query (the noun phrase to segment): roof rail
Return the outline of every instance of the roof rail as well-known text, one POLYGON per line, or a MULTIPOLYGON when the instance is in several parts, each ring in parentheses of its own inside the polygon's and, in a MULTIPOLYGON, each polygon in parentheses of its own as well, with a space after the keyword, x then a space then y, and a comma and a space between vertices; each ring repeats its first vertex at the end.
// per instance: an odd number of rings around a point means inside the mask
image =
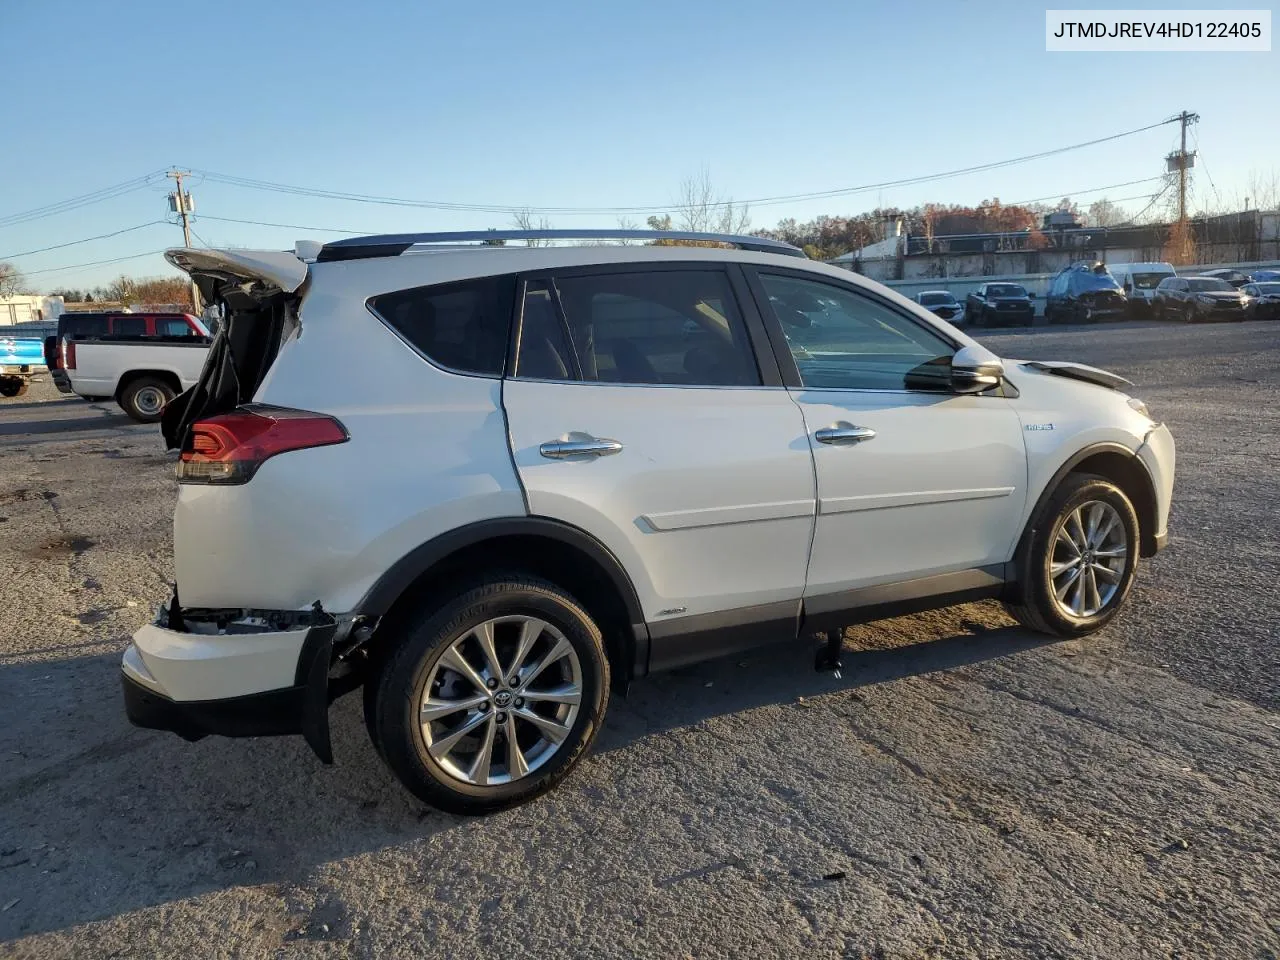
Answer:
POLYGON ((784 242, 758 237, 685 231, 609 229, 545 229, 541 230, 491 230, 392 234, 349 238, 327 243, 318 251, 317 262, 397 256, 412 247, 436 244, 461 244, 500 241, 553 240, 671 240, 711 242, 734 246, 742 250, 805 257, 803 250, 784 242))

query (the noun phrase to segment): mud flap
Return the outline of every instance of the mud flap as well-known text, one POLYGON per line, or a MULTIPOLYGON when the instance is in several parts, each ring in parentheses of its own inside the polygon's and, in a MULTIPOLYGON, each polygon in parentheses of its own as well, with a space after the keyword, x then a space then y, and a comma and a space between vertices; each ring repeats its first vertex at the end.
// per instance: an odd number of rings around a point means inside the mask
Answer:
POLYGON ((331 622, 312 628, 308 635, 300 659, 297 679, 303 687, 302 708, 302 732, 305 740, 323 764, 329 765, 333 763, 328 714, 330 702, 328 678, 337 623, 331 622))

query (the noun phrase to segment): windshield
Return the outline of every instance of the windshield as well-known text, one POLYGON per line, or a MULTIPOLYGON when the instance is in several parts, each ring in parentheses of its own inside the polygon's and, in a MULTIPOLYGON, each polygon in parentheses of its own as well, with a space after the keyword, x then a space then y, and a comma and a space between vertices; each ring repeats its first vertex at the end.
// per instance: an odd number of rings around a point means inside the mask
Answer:
POLYGON ((937 292, 935 293, 921 293, 919 301, 922 305, 931 306, 950 304, 954 304, 957 302, 955 298, 951 293, 945 292, 937 292))
POLYGON ((1157 287, 1161 281, 1171 275, 1164 273, 1134 273, 1132 276, 1132 282, 1134 287, 1140 289, 1153 289, 1157 287))
POLYGON ((1280 294, 1280 282, 1266 282, 1255 284, 1260 295, 1276 295, 1280 294))
POLYGON ((987 295, 993 297, 1026 297, 1027 293, 1024 287, 1014 284, 997 284, 987 286, 987 295))
POLYGON ((1230 292, 1235 289, 1226 281, 1214 278, 1200 277, 1198 278, 1188 278, 1189 290, 1193 292, 1224 291, 1230 292))

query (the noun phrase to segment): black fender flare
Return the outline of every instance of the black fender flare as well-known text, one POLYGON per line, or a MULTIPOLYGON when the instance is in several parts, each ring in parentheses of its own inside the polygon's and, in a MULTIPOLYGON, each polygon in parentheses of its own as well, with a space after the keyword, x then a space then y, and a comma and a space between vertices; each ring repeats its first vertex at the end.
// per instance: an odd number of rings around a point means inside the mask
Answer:
POLYGON ((624 604, 633 625, 643 625, 645 621, 640 603, 632 581, 617 557, 594 536, 575 526, 546 517, 523 516, 478 521, 448 531, 418 546, 402 557, 375 582, 353 612, 356 616, 380 617, 386 614, 408 586, 429 569, 459 550, 488 540, 509 536, 536 536, 558 541, 578 549, 593 559, 613 584, 624 604))
MULTIPOLYGON (((1066 476, 1085 460, 1102 453, 1118 454, 1141 468, 1141 475, 1145 480, 1148 492, 1154 504, 1156 498, 1155 485, 1145 464, 1135 450, 1115 441, 1102 441, 1087 445, 1074 453, 1057 469, 1043 489, 1029 514, 1014 551, 1013 567, 1018 583, 1021 582, 1027 547, 1035 530, 1035 525, 1046 503, 1066 476)), ((1146 542, 1149 537, 1154 545, 1155 531, 1140 530, 1142 541, 1141 555, 1146 556, 1153 554, 1156 550, 1146 542)))

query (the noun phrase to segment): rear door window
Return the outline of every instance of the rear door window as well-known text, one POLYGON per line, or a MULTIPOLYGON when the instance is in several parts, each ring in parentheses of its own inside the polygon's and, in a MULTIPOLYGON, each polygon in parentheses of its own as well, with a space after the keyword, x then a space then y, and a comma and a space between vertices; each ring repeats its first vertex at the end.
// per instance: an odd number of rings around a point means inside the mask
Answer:
POLYGON ((562 275, 529 283, 526 292, 517 375, 550 379, 571 378, 604 383, 684 386, 748 386, 761 384, 750 342, 726 275, 718 270, 644 270, 612 274, 562 275))
POLYGON ((369 306, 375 314, 426 358, 440 366, 456 372, 486 376, 501 376, 504 370, 516 284, 515 276, 507 275, 409 289, 379 295, 370 299, 369 306))
POLYGON ((147 318, 140 316, 121 316, 113 318, 112 331, 113 335, 130 336, 145 336, 147 332, 147 318))

